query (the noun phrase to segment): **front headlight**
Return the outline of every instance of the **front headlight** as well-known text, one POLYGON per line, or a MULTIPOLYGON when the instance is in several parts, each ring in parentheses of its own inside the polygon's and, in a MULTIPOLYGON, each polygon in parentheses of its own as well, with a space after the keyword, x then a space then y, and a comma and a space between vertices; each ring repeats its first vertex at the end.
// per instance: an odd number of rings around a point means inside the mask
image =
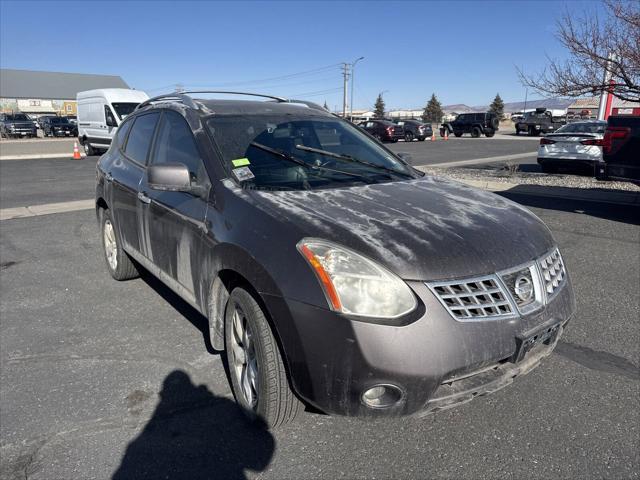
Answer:
POLYGON ((417 304, 414 294, 404 281, 391 272, 352 250, 321 239, 306 238, 297 243, 297 248, 311 266, 321 285, 331 310, 352 315, 383 318, 395 318, 411 312, 417 304))

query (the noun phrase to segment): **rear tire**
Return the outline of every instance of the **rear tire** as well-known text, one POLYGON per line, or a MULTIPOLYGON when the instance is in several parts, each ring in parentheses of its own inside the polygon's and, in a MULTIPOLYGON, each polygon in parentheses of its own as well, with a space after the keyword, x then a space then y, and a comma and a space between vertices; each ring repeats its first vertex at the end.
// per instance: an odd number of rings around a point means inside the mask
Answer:
POLYGON ((103 250, 108 271, 115 280, 122 281, 138 277, 139 275, 137 268, 123 248, 117 233, 110 210, 106 209, 100 209, 100 215, 101 235, 103 250))
POLYGON ((530 136, 538 136, 539 134, 539 132, 533 127, 529 127, 528 134, 530 136))
POLYGON ((541 166, 542 171, 545 173, 553 174, 558 172, 558 168, 556 165, 552 165, 544 163, 542 163, 541 166))
POLYGON ((264 421, 268 427, 276 427, 293 421, 302 409, 302 404, 293 393, 290 387, 278 345, 263 311, 251 294, 243 288, 237 287, 231 292, 225 311, 225 353, 234 397, 249 419, 253 421, 264 421))
POLYGON ((481 131, 479 127, 475 127, 472 129, 471 136, 474 138, 479 138, 481 135, 481 131))
POLYGON ((412 142, 414 138, 414 136, 412 132, 407 132, 404 134, 404 138, 406 142, 412 142))
POLYGON ((89 143, 87 139, 85 139, 83 145, 85 153, 87 156, 91 156, 96 155, 96 149, 93 148, 89 143))
POLYGON ((495 135, 495 131, 493 130, 489 130, 485 131, 485 136, 489 138, 493 137, 495 135))

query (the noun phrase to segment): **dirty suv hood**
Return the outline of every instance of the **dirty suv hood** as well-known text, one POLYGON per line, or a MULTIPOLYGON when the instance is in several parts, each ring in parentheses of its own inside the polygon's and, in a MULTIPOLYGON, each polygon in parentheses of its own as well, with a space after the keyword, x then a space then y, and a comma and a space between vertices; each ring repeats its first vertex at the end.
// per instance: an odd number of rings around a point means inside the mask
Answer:
POLYGON ((300 229, 303 236, 323 238, 349 247, 377 261, 405 279, 418 280, 447 279, 485 274, 517 266, 540 256, 552 248, 553 239, 547 227, 532 213, 515 203, 493 194, 475 189, 453 181, 429 176, 414 180, 328 190, 275 192, 253 191, 252 196, 271 214, 300 229))

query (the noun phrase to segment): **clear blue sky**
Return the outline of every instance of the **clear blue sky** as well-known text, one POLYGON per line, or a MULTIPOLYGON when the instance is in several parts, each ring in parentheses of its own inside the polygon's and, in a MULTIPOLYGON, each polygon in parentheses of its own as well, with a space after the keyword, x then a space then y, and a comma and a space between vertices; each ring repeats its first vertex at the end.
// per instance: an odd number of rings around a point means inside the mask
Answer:
POLYGON ((0 65, 6 68, 121 75, 132 87, 154 94, 164 93, 179 82, 187 88, 230 87, 294 97, 304 97, 321 103, 326 100, 331 108, 341 104, 341 77, 338 63, 365 57, 356 67, 354 108, 371 108, 378 92, 384 91, 387 108, 422 107, 433 91, 443 103, 488 104, 498 91, 505 101, 523 101, 524 89, 518 82, 515 65, 537 72, 545 65, 545 54, 561 58, 565 55, 553 35, 556 21, 565 10, 574 14, 602 9, 600 3, 583 1, 401 2, 391 0, 375 2, 90 2, 0 2, 0 65))

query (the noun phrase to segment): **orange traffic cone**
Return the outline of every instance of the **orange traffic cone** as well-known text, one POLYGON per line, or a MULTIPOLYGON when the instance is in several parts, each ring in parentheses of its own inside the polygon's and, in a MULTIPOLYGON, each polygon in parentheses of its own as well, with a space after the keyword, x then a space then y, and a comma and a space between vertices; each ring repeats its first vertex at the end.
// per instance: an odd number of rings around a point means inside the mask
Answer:
POLYGON ((444 139, 446 142, 449 139, 448 134, 448 130, 445 130, 444 139))
POLYGON ((74 160, 80 160, 81 158, 80 152, 79 151, 77 142, 74 142, 73 157, 74 160))
POLYGON ((435 133, 432 133, 431 141, 434 142, 436 141, 436 138, 435 133))

